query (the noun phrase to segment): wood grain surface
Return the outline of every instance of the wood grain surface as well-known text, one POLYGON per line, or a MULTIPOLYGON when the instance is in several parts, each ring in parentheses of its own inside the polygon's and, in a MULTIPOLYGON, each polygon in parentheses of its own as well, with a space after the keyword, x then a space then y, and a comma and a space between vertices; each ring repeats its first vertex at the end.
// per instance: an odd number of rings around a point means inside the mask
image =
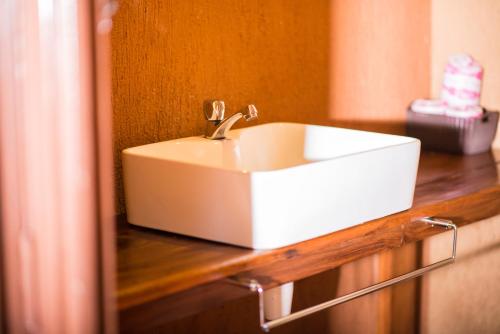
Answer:
POLYGON ((126 224, 122 215, 118 233, 118 303, 121 310, 173 294, 196 286, 222 279, 231 275, 237 275, 241 278, 257 278, 267 288, 289 281, 303 278, 338 267, 343 264, 383 250, 392 249, 443 231, 423 225, 411 223, 417 218, 427 216, 439 216, 453 219, 459 226, 500 214, 500 184, 498 175, 500 152, 496 151, 467 157, 427 152, 422 152, 413 207, 409 210, 307 241, 274 250, 257 251, 136 227, 126 224))
MULTIPOLYGON (((259 119, 251 125, 273 121, 291 121, 306 122, 326 118, 328 114, 329 54, 329 1, 249 0, 194 0, 172 1, 123 0, 113 22, 112 45, 114 152, 117 211, 124 212, 123 188, 120 152, 125 148, 182 137, 202 135, 206 123, 202 111, 203 100, 216 98, 226 101, 227 115, 231 114, 253 102, 259 110, 259 119)), ((242 121, 236 127, 245 126, 242 121)))
MULTIPOLYGON (((165 333, 261 333, 258 323, 257 296, 248 290, 222 280, 200 286, 148 303, 125 309, 120 312, 120 324, 121 332, 126 333, 148 332, 165 333)), ((325 301, 337 295, 338 270, 334 270, 310 277, 295 283, 292 310, 297 311, 315 304, 319 301, 325 301)), ((280 334, 305 333, 327 333, 330 325, 329 314, 325 312, 321 312, 279 328, 273 329, 273 333, 280 334)))

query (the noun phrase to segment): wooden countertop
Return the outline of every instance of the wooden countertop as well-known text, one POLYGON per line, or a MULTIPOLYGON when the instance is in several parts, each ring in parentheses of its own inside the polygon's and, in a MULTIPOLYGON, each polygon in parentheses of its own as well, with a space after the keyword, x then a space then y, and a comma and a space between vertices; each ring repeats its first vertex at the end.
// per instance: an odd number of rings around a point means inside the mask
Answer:
POLYGON ((117 254, 118 268, 118 308, 123 310, 233 275, 257 278, 267 288, 292 280, 296 280, 337 267, 347 262, 387 249, 395 248, 440 232, 435 228, 410 223, 423 216, 435 216, 452 219, 459 226, 500 214, 500 150, 490 152, 472 156, 464 156, 425 152, 421 154, 413 207, 409 210, 296 244, 274 250, 258 251, 137 227, 127 224, 124 217, 119 217, 117 254))

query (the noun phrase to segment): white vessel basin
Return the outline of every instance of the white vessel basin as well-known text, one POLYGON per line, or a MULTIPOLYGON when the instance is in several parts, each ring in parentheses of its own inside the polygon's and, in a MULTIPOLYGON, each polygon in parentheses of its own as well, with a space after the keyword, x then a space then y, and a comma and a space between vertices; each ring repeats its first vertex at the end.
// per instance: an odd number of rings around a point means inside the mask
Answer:
POLYGON ((280 247, 316 237, 410 208, 412 204, 421 142, 413 138, 338 128, 291 123, 271 123, 230 131, 227 140, 211 140, 200 137, 185 138, 131 148, 123 151, 124 178, 128 221, 133 224, 256 249, 267 249, 280 247))

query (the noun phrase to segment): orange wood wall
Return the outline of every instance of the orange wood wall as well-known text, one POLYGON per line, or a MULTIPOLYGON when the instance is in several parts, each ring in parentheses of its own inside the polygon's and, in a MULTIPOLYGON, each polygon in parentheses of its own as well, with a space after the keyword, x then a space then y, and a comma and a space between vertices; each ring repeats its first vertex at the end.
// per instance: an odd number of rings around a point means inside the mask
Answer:
POLYGON ((250 103, 255 103, 260 113, 258 122, 283 121, 311 122, 316 118, 328 118, 329 2, 325 0, 303 1, 276 0, 270 1, 208 0, 158 1, 136 0, 123 0, 116 15, 112 34, 114 151, 118 205, 118 211, 124 211, 120 154, 124 148, 176 138, 203 134, 205 123, 202 108, 203 100, 216 98, 225 100, 228 113, 232 113, 250 103))
POLYGON ((204 127, 204 119, 201 112, 203 100, 211 98, 225 99, 229 114, 249 103, 255 103, 260 111, 260 122, 283 121, 313 122, 327 117, 344 120, 402 120, 406 106, 413 98, 429 96, 429 60, 430 0, 331 1, 279 0, 267 1, 207 0, 165 1, 123 0, 114 21, 112 36, 113 64, 113 94, 114 152, 116 179, 117 211, 124 212, 120 154, 123 148, 181 137, 202 134, 204 127))

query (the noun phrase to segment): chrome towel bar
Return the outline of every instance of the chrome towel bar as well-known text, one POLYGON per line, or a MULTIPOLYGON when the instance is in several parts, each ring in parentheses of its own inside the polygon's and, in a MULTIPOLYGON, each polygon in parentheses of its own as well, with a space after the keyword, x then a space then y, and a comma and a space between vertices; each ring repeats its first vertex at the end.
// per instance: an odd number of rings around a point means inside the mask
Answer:
POLYGON ((452 253, 450 257, 405 274, 392 278, 345 295, 319 304, 290 314, 274 320, 266 321, 264 314, 264 290, 261 284, 255 280, 250 280, 246 281, 234 279, 228 279, 233 284, 246 287, 258 294, 259 312, 259 316, 260 326, 263 331, 267 332, 271 329, 322 310, 357 298, 390 286, 400 282, 420 276, 430 271, 448 264, 454 262, 456 255, 457 231, 457 227, 453 222, 449 220, 431 217, 428 217, 417 220, 429 224, 432 226, 439 226, 448 229, 453 229, 453 238, 452 253))

